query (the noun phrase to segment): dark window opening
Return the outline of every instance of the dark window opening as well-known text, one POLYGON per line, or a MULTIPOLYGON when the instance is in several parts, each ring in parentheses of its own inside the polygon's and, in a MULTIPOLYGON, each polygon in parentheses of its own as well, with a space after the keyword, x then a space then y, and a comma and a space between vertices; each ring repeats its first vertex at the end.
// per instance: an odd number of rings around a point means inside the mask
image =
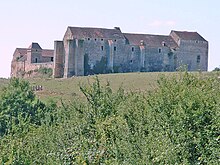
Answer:
POLYGON ((87 39, 90 40, 90 38, 87 39))
POLYGON ((38 61, 37 57, 36 59, 35 57, 35 63, 39 62, 38 61))
POLYGON ((130 60, 131 65, 133 62, 133 60, 130 60))
POLYGON ((103 39, 100 40, 103 41, 103 39))
POLYGON ((103 51, 104 50, 104 46, 101 46, 101 50, 103 51))
POLYGON ((114 51, 116 51, 116 45, 114 48, 114 51))
POLYGON ((132 52, 134 52, 134 47, 132 47, 132 52))
POLYGON ((115 39, 114 41, 116 42, 118 40, 115 39))
POLYGON ((54 58, 55 57, 51 57, 51 62, 53 62, 54 58))
POLYGON ((197 58, 197 63, 200 63, 200 55, 198 55, 197 58))
POLYGON ((97 40, 95 37, 95 42, 97 40))
POLYGON ((161 53, 161 49, 159 49, 158 52, 161 53))

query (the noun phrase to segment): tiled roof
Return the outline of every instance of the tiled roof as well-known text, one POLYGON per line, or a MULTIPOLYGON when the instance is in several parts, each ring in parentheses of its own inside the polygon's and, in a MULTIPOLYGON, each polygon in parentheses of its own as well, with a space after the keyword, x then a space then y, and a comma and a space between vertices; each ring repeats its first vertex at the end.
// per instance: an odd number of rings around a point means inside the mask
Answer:
MULTIPOLYGON (((53 57, 54 50, 47 49, 43 49, 42 52, 42 56, 47 57, 53 57)), ((28 50, 32 49, 30 48, 16 48, 16 52, 15 50, 16 54, 22 55, 26 55, 28 50)), ((35 47, 34 49, 36 49, 35 47)))
POLYGON ((182 39, 185 40, 193 40, 206 41, 203 37, 196 32, 192 32, 182 31, 173 31, 175 30, 171 31, 171 34, 173 32, 182 39))
POLYGON ((32 49, 42 49, 38 43, 33 43, 27 48, 32 49))
POLYGON ((102 38, 111 39, 109 38, 114 39, 124 39, 124 37, 119 28, 112 29, 100 28, 95 28, 79 27, 67 27, 70 28, 71 32, 73 36, 73 38, 79 38, 77 39, 86 38, 102 38))
POLYGON ((23 55, 27 54, 27 50, 29 49, 23 48, 17 48, 16 50, 19 54, 23 55))
POLYGON ((55 50, 43 49, 42 52, 42 56, 47 57, 53 57, 54 53, 53 55, 54 51, 55 50))
POLYGON ((124 36, 128 39, 130 44, 133 45, 140 45, 142 40, 146 46, 153 47, 160 47, 164 45, 162 44, 164 44, 169 47, 173 48, 177 47, 177 45, 173 39, 169 36, 159 35, 141 34, 136 34, 124 33, 124 36))

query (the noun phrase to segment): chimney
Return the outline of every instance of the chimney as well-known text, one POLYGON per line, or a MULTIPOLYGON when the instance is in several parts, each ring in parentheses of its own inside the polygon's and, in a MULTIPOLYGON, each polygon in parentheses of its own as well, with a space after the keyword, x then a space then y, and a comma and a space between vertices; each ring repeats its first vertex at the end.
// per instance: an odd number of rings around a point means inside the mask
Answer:
POLYGON ((120 28, 121 27, 114 27, 114 29, 121 31, 120 28))

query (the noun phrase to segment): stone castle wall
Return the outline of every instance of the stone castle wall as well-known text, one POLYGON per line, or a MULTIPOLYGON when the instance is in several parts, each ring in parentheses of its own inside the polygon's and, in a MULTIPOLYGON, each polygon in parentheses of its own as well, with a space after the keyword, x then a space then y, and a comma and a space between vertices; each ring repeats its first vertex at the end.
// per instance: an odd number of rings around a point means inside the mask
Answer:
POLYGON ((54 50, 53 54, 43 55, 45 51, 36 43, 32 44, 32 47, 28 48, 26 54, 21 56, 18 49, 14 54, 12 64, 12 76, 19 76, 24 73, 44 67, 53 69, 53 77, 58 78, 65 77, 89 75, 116 72, 114 73, 123 72, 140 72, 138 71, 149 72, 176 71, 181 66, 186 65, 189 71, 197 71, 195 70, 207 71, 208 65, 208 42, 201 37, 197 32, 185 32, 171 31, 170 36, 165 36, 155 35, 122 33, 119 28, 112 29, 88 28, 74 28, 68 27, 63 39, 63 41, 54 41, 54 50))

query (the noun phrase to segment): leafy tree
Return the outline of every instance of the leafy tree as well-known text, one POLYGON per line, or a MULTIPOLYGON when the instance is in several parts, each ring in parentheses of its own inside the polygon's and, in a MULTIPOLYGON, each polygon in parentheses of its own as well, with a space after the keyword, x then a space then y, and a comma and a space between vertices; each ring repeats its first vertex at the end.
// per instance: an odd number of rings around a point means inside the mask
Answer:
POLYGON ((0 135, 3 136, 1 135, 12 133, 26 131, 24 130, 29 128, 29 124, 37 125, 41 125, 43 121, 44 122, 46 115, 50 112, 55 108, 55 104, 50 104, 52 105, 47 107, 44 103, 35 98, 35 95, 31 89, 29 83, 23 80, 15 78, 11 78, 9 85, 3 89, 3 92, 1 96, 0 105, 0 135))
POLYGON ((152 122, 153 126, 152 127, 156 134, 156 137, 162 136, 170 142, 169 150, 174 152, 172 158, 179 164, 218 164, 219 154, 219 148, 220 116, 220 86, 219 81, 214 78, 209 78, 200 76, 196 76, 188 73, 183 74, 185 75, 180 75, 180 78, 175 77, 171 79, 163 78, 159 81, 159 87, 157 91, 151 94, 151 95, 148 99, 148 104, 153 118, 152 122))
POLYGON ((220 67, 215 67, 213 71, 220 71, 220 67))

